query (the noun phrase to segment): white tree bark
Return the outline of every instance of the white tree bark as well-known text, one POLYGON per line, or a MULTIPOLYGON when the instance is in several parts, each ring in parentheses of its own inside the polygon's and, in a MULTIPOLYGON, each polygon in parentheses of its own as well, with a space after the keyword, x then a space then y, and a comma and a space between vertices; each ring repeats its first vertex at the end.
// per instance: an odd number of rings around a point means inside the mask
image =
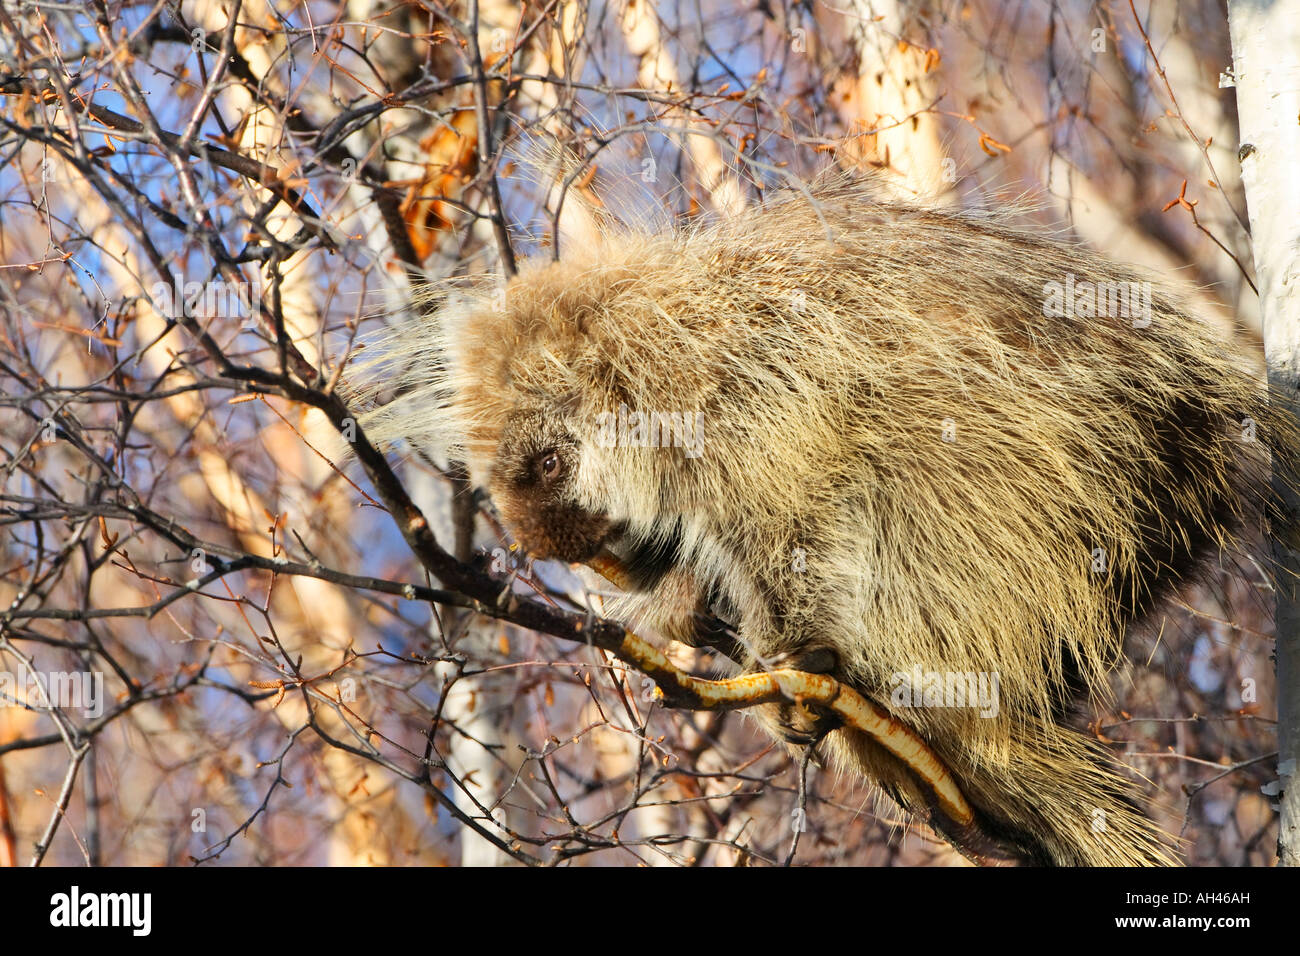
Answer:
MULTIPOLYGON (((1300 383, 1300 182, 1295 173, 1300 150, 1300 0, 1229 0, 1228 7, 1241 141, 1239 155, 1247 200, 1270 384, 1294 400, 1300 383)), ((1300 496, 1282 486, 1285 476, 1275 476, 1275 484, 1285 497, 1288 521, 1274 530, 1277 592, 1276 635, 1280 797, 1279 857, 1283 865, 1300 865, 1300 788, 1295 777, 1300 756, 1300 600, 1295 583, 1300 572, 1300 553, 1288 546, 1300 514, 1300 496)))
MULTIPOLYGON (((461 680, 450 688, 442 713, 444 718, 464 733, 453 733, 445 757, 450 771, 467 789, 450 788, 456 803, 469 817, 484 818, 482 807, 492 808, 491 821, 504 828, 512 823, 507 807, 494 805, 510 783, 518 758, 517 738, 512 727, 518 699, 513 672, 461 680)), ((433 124, 425 108, 400 111, 383 132, 390 174, 396 179, 430 177, 430 167, 452 162, 452 156, 435 155, 438 147, 427 138, 433 124)), ((449 484, 420 469, 411 469, 406 478, 411 495, 430 520, 438 540, 451 549, 456 539, 449 484)), ((501 54, 516 30, 522 10, 514 0, 480 0, 478 41, 487 59, 501 54)), ((447 615, 458 635, 457 647, 478 663, 504 659, 498 649, 502 627, 485 618, 472 617, 464 622, 447 615)), ((394 76, 420 64, 420 55, 408 37, 394 33, 380 34, 368 53, 373 63, 394 76)), ((509 865, 509 856, 468 828, 462 831, 460 864, 475 867, 509 865)), ((353 19, 393 26, 392 11, 399 6, 387 0, 348 0, 347 11, 353 19)), ((451 275, 457 266, 451 251, 454 245, 441 237, 434 248, 441 250, 423 261, 425 272, 432 277, 451 275)), ((411 291, 400 277, 386 292, 388 312, 396 317, 409 309, 411 291)), ((475 545, 493 545, 481 522, 476 522, 475 545)), ((454 677, 455 665, 439 664, 434 670, 444 680, 454 677)), ((378 253, 387 253, 379 230, 369 233, 378 253)), ((434 193, 439 188, 427 178, 422 193, 434 193)), ((455 148, 455 142, 442 140, 442 145, 455 148)), ((435 625, 435 640, 441 642, 435 625)))
POLYGON ((937 86, 924 50, 904 42, 916 15, 915 6, 898 0, 848 0, 818 8, 824 19, 843 19, 842 28, 858 59, 857 79, 845 108, 854 110, 864 129, 876 131, 866 138, 863 158, 885 170, 879 183, 903 200, 922 198, 939 203, 947 201, 946 186, 950 184, 944 162, 946 156, 937 115, 929 110, 937 98, 937 86))
MULTIPOLYGON (((676 124, 682 131, 681 146, 688 156, 700 184, 707 193, 716 211, 724 217, 737 215, 744 207, 744 195, 739 181, 728 165, 718 138, 720 134, 704 121, 675 109, 667 112, 662 118, 665 129, 676 124)), ((642 89, 680 94, 684 88, 680 72, 660 28, 658 0, 626 0, 620 21, 627 50, 638 60, 638 81, 642 89)))

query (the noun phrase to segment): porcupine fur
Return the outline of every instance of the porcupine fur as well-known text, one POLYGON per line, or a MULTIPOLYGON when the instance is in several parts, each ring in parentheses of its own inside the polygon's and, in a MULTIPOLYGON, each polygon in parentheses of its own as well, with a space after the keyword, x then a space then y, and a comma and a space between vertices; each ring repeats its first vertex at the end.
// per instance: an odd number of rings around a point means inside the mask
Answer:
MULTIPOLYGON (((404 394, 367 421, 372 436, 429 442, 464 460, 517 540, 536 557, 582 562, 604 549, 622 558, 639 587, 613 611, 631 626, 700 644, 700 619, 715 616, 735 626, 745 649, 742 670, 811 663, 827 648, 833 676, 886 706, 901 672, 997 674, 998 715, 984 718, 975 707, 914 707, 898 713, 947 764, 997 847, 1031 863, 1066 865, 1172 863, 1171 844, 1144 812, 1133 785, 1098 742, 1075 726, 1072 703, 1105 695, 1125 639, 1207 563, 1240 549, 1269 511, 1269 446, 1276 435, 1293 435, 1242 350, 1195 316, 1158 281, 1151 292, 1149 324, 1126 316, 1044 315, 1049 282, 1151 282, 1152 278, 1073 244, 1023 231, 996 216, 929 209, 878 198, 867 183, 841 177, 782 194, 732 220, 663 231, 613 230, 596 246, 525 265, 500 296, 489 284, 444 303, 424 326, 401 333, 401 353, 429 358, 404 375, 404 394), (701 455, 680 447, 603 447, 602 430, 621 405, 630 411, 700 413, 701 455)), ((930 817, 924 792, 897 759, 857 732, 839 729, 822 743, 837 765, 873 780, 905 809, 930 817)), ((790 714, 768 706, 762 720, 778 732, 790 714)))

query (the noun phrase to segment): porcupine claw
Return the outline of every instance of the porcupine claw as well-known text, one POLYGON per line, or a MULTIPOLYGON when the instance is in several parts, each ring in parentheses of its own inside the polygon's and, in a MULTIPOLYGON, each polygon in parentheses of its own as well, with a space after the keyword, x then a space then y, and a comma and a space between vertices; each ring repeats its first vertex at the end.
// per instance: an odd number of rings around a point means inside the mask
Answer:
MULTIPOLYGON (((813 746, 842 723, 839 717, 824 708, 796 701, 777 705, 777 726, 783 740, 792 745, 801 746, 813 746)), ((811 646, 794 651, 784 652, 775 656, 769 663, 770 669, 791 669, 808 673, 832 675, 840 663, 838 656, 832 649, 822 646, 811 646)))

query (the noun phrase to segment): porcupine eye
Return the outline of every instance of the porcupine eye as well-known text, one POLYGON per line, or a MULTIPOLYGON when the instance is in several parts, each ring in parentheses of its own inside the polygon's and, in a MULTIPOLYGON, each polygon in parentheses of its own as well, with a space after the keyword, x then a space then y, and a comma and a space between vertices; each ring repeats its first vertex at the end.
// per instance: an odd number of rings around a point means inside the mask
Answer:
POLYGON ((563 471, 563 463, 557 451, 551 450, 544 453, 538 457, 538 471, 542 478, 548 482, 552 482, 559 478, 563 471))

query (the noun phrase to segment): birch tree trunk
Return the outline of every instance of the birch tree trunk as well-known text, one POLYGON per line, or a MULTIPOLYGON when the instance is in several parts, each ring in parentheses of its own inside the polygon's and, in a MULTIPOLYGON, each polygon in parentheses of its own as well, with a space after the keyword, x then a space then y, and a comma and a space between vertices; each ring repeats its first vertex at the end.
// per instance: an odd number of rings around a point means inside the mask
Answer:
MULTIPOLYGON (((1296 177, 1296 158, 1300 153, 1300 0, 1230 0, 1228 8, 1241 141, 1239 156, 1247 200, 1270 385, 1294 402, 1300 382, 1300 182, 1296 177)), ((1286 502, 1283 524, 1273 530, 1277 564, 1276 648, 1280 795, 1279 857, 1281 865, 1300 865, 1300 787, 1293 785, 1300 756, 1300 597, 1297 593, 1300 555, 1293 546, 1300 499, 1287 485, 1288 474, 1276 474, 1273 481, 1286 502)))
POLYGON ((937 115, 930 111, 939 94, 926 50, 907 41, 908 33, 918 32, 918 5, 893 0, 848 0, 818 8, 819 14, 830 27, 838 27, 856 58, 857 66, 853 84, 847 91, 840 109, 851 123, 856 122, 858 132, 872 131, 858 143, 854 141, 847 151, 861 161, 886 171, 879 183, 901 199, 914 200, 919 196, 943 203, 946 152, 942 143, 937 115))
MULTIPOLYGON (((665 126, 676 126, 682 131, 680 146, 688 157, 700 185, 708 196, 715 210, 724 217, 738 214, 744 208, 744 195, 739 181, 730 168, 714 130, 705 122, 674 109, 662 116, 665 126)), ((679 93, 685 88, 681 72, 662 34, 658 0, 627 0, 621 15, 621 26, 627 51, 636 57, 638 82, 643 89, 679 93)))
MULTIPOLYGON (((432 98, 422 109, 397 112, 383 131, 385 170, 393 179, 417 183, 403 212, 425 275, 434 278, 452 275, 458 267, 454 222, 443 219, 443 199, 461 200, 474 168, 479 133, 469 101, 461 94, 432 98), (444 112, 450 119, 430 117, 429 104, 444 112)), ((439 676, 450 683, 442 716, 457 728, 445 756, 450 770, 465 786, 453 790, 454 800, 467 815, 482 819, 486 807, 499 827, 511 826, 509 808, 498 804, 513 775, 520 747, 513 726, 518 708, 516 680, 512 670, 454 681, 459 668, 445 663, 434 667, 439 676)), ((350 0, 346 7, 351 18, 385 27, 401 21, 412 35, 380 30, 367 51, 369 59, 385 76, 414 78, 420 74, 424 53, 412 38, 423 30, 420 13, 404 13, 409 19, 393 20, 401 5, 382 0, 350 0)), ((455 548, 459 558, 466 561, 475 545, 491 547, 496 541, 471 514, 468 538, 457 533, 458 516, 450 484, 426 471, 414 468, 406 477, 412 496, 432 522, 438 539, 455 548)), ((512 0, 479 0, 478 41, 489 69, 506 54, 520 24, 523 9, 512 0)), ((456 647, 477 662, 507 660, 500 647, 510 634, 501 625, 480 616, 446 616, 456 647)), ((466 867, 509 865, 509 856, 466 828, 462 833, 460 863, 466 867)), ((412 287, 400 274, 386 291, 386 311, 395 317, 410 310, 412 287)), ((444 48, 435 50, 432 69, 450 74, 464 67, 444 48)), ((390 253, 377 230, 368 235, 381 257, 390 253)), ((434 622, 435 643, 441 644, 444 637, 434 622)), ((491 249, 491 239, 484 228, 484 246, 491 249)), ((460 4, 451 8, 463 16, 460 4)))

